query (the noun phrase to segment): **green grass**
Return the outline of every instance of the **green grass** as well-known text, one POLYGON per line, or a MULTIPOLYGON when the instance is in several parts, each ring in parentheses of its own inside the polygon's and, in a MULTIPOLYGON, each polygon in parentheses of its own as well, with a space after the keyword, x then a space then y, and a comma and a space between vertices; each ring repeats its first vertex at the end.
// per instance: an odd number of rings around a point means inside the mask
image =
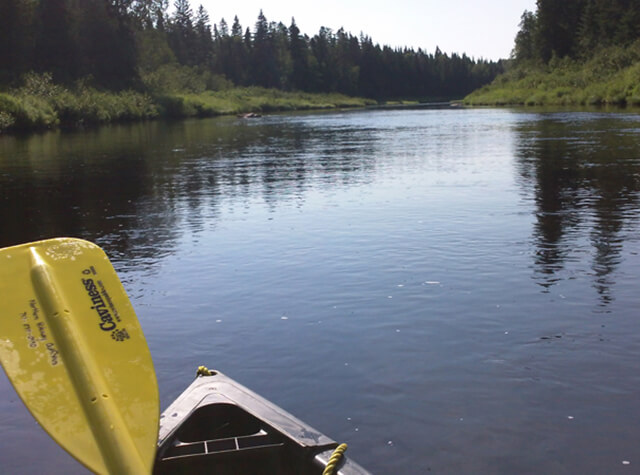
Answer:
POLYGON ((350 97, 339 94, 314 94, 295 92, 286 92, 278 90, 255 87, 246 88, 232 88, 219 91, 207 91, 200 93, 180 93, 166 94, 158 97, 162 114, 171 117, 204 117, 220 115, 238 114, 250 112, 265 113, 285 111, 313 110, 358 107, 374 104, 371 100, 350 97))
POLYGON ((72 91, 53 83, 49 74, 31 74, 25 75, 22 87, 0 94, 0 132, 4 129, 36 129, 51 128, 61 125, 74 125, 82 123, 103 123, 116 121, 150 119, 159 116, 158 107, 149 95, 134 91, 108 92, 100 91, 82 84, 77 85, 72 91))
POLYGON ((172 65, 160 69, 143 77, 144 86, 148 93, 129 90, 117 92, 101 91, 91 87, 84 81, 71 88, 66 88, 54 83, 50 74, 26 74, 21 87, 0 93, 0 130, 17 129, 30 130, 56 127, 60 125, 97 124, 121 121, 145 120, 161 117, 175 118, 206 117, 254 112, 265 113, 288 111, 360 107, 375 104, 375 101, 338 94, 315 94, 283 91, 256 87, 235 87, 225 78, 191 68, 172 65))
POLYGON ((123 91, 116 93, 105 92, 89 89, 84 89, 74 92, 66 91, 50 98, 49 101, 63 124, 87 123, 102 123, 131 120, 141 120, 154 118, 159 116, 158 108, 150 96, 133 91, 123 91))
POLYGON ((549 65, 519 64, 500 76, 491 84, 473 92, 464 99, 464 104, 475 105, 602 105, 606 104, 625 105, 640 105, 640 41, 626 48, 610 47, 599 51, 588 61, 576 61, 566 58, 561 60, 553 59, 549 65))

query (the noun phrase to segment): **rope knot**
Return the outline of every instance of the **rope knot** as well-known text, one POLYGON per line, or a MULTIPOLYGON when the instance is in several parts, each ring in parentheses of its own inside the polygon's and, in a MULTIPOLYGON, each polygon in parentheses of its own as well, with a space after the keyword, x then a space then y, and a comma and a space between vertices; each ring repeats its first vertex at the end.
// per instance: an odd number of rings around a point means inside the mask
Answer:
POLYGON ((210 370, 205 366, 201 366, 203 365, 199 366, 196 372, 196 377, 201 376, 211 376, 212 374, 210 370))

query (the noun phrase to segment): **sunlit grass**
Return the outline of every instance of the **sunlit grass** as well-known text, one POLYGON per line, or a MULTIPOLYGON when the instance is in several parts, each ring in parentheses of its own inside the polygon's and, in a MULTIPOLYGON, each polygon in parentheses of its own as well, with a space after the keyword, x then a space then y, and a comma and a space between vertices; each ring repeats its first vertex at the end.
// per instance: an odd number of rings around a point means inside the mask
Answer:
POLYGON ((521 64, 500 76, 491 84, 473 92, 464 99, 465 104, 476 105, 601 105, 605 104, 628 105, 640 105, 640 41, 627 48, 612 47, 601 50, 585 63, 568 59, 554 60, 548 65, 521 64))
POLYGON ((288 92, 257 87, 233 87, 215 77, 216 83, 224 86, 219 90, 206 90, 204 81, 196 81, 193 74, 185 76, 190 80, 180 88, 180 81, 174 81, 170 91, 147 93, 130 90, 117 92, 101 91, 83 84, 69 89, 53 83, 49 74, 26 76, 23 87, 0 94, 0 131, 10 128, 21 129, 51 128, 60 125, 95 124, 121 121, 144 120, 160 117, 182 118, 189 117, 207 117, 234 114, 323 109, 361 107, 376 103, 372 100, 350 97, 340 94, 316 94, 297 92, 288 92))
POLYGON ((202 117, 219 115, 238 114, 251 112, 264 113, 284 111, 332 109, 338 108, 361 107, 375 103, 371 100, 350 97, 339 94, 315 94, 296 92, 286 92, 274 89, 267 89, 256 87, 249 87, 245 88, 232 88, 219 91, 206 91, 198 94, 192 93, 177 93, 160 96, 159 102, 165 115, 175 117, 182 117, 197 116, 202 117))

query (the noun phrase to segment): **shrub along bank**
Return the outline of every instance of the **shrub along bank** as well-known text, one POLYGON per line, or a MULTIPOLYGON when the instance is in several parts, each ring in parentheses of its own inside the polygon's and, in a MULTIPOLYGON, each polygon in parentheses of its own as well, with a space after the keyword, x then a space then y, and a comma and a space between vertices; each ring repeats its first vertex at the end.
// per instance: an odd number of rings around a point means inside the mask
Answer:
POLYGON ((464 99, 464 103, 471 105, 603 105, 607 104, 640 106, 640 40, 627 47, 613 46, 601 49, 586 61, 573 60, 567 57, 563 59, 553 58, 546 64, 531 61, 518 63, 502 75, 497 77, 492 83, 473 92, 464 99))
POLYGON ((17 130, 46 129, 64 125, 97 124, 121 121, 148 120, 162 117, 173 118, 202 117, 253 112, 260 113, 284 111, 356 107, 362 107, 376 102, 370 100, 345 96, 341 94, 324 94, 289 92, 257 87, 233 87, 223 83, 221 90, 214 91, 201 87, 183 87, 173 91, 156 91, 142 92, 131 90, 116 92, 102 91, 80 82, 73 89, 54 84, 49 74, 27 74, 21 87, 0 94, 0 131, 12 129, 17 130))

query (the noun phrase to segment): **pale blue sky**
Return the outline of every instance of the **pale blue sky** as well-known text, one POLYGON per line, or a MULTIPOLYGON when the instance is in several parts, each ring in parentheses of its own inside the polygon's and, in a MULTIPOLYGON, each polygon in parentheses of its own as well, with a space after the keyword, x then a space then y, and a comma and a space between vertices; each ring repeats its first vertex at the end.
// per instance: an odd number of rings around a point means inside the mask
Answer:
POLYGON ((246 0, 221 2, 216 0, 191 0, 192 8, 195 12, 202 3, 209 13, 212 22, 218 23, 223 16, 230 26, 236 13, 244 29, 248 27, 253 29, 261 7, 268 21, 281 21, 289 27, 292 15, 302 32, 313 36, 322 25, 337 30, 341 27, 355 35, 364 32, 376 42, 384 45, 420 48, 432 53, 438 45, 443 52, 465 53, 476 58, 494 59, 507 58, 511 52, 521 15, 525 9, 535 11, 536 0, 366 0, 316 0, 308 3, 297 0, 273 0, 269 2, 258 0, 246 0))

